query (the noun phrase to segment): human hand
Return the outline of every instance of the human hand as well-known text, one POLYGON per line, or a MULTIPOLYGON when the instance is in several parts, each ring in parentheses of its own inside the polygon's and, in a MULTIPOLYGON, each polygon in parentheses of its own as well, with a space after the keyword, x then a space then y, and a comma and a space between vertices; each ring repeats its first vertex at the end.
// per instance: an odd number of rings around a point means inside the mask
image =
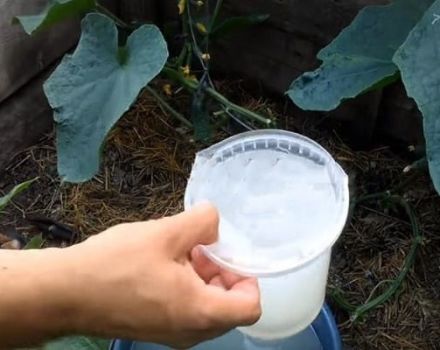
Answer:
POLYGON ((218 214, 211 205, 204 205, 178 215, 154 221, 118 225, 75 246, 66 249, 60 257, 68 268, 68 278, 75 283, 68 283, 69 289, 64 292, 71 311, 71 322, 74 332, 105 337, 116 337, 160 343, 180 348, 189 347, 200 342, 220 335, 237 326, 250 325, 257 321, 261 313, 257 283, 255 279, 241 277, 223 270, 206 258, 196 246, 215 243, 218 232, 218 214))

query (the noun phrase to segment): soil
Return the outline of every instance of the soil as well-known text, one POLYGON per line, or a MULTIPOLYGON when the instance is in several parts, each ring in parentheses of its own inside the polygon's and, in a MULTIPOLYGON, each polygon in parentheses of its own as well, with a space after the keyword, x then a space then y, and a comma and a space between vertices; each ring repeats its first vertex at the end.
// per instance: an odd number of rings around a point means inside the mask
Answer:
MULTIPOLYGON (((73 240, 78 241, 118 223, 156 218, 180 212, 186 183, 196 150, 205 146, 192 141, 190 132, 180 127, 149 95, 143 94, 135 105, 120 121, 109 136, 100 173, 91 181, 81 185, 61 184, 57 175, 54 134, 47 135, 39 143, 14 157, 0 180, 0 190, 6 192, 15 184, 35 177, 39 178, 28 191, 17 198, 0 218, 0 234, 15 232, 28 240, 39 231, 26 220, 26 216, 41 215, 71 226, 77 234, 73 240)), ((235 82, 223 82, 219 89, 228 90, 235 101, 251 109, 266 113, 277 119, 282 127, 310 136, 327 148, 350 175, 351 192, 354 198, 399 187, 396 193, 412 207, 424 238, 409 272, 395 294, 355 322, 330 296, 328 300, 337 317, 346 348, 361 349, 440 349, 440 198, 433 188, 427 174, 423 172, 404 174, 403 170, 410 162, 386 146, 378 146, 366 151, 354 151, 342 141, 330 124, 296 118, 282 103, 253 98, 235 82)), ((357 205, 334 251, 329 286, 329 296, 336 287, 343 290, 345 299, 355 305, 360 305, 381 293, 400 272, 413 241, 410 220, 402 209, 384 200, 371 200, 357 205)), ((187 101, 184 95, 176 94, 171 102, 177 106, 184 106, 187 101)), ((72 243, 46 237, 46 245, 67 245, 72 243)), ((223 138, 228 135, 221 131, 215 138, 223 138)))

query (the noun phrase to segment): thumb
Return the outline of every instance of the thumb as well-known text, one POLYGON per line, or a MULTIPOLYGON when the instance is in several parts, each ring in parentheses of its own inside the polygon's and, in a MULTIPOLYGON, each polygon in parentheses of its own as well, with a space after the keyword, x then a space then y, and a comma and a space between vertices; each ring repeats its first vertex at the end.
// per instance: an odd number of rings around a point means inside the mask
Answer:
POLYGON ((180 255, 189 253, 196 245, 207 245, 215 243, 218 238, 218 230, 219 218, 217 209, 211 204, 205 203, 203 204, 198 204, 189 210, 172 217, 167 218, 168 231, 172 237, 173 245, 176 254, 180 255))

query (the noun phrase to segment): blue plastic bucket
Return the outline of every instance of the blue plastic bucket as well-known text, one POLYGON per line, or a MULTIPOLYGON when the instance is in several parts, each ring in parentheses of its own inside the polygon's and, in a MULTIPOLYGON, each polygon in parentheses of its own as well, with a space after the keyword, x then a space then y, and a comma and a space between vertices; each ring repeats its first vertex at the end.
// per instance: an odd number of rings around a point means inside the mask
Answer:
MULTIPOLYGON (((342 344, 339 332, 335 320, 329 307, 325 305, 316 319, 308 329, 286 341, 284 344, 275 346, 277 350, 342 350, 342 344)), ((243 343, 243 336, 237 331, 232 331, 221 337, 198 345, 192 350, 240 350, 243 343)), ((169 348, 164 346, 150 343, 144 343, 125 340, 114 340, 110 346, 110 350, 169 350, 169 348)))

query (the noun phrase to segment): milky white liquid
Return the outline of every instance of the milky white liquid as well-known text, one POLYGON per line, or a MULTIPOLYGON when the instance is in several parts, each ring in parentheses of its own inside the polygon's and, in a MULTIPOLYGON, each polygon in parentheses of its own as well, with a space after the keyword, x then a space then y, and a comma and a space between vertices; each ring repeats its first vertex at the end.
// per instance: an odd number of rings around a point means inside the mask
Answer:
POLYGON ((236 153, 222 159, 196 160, 190 191, 197 201, 207 200, 215 204, 220 213, 219 242, 209 248, 212 255, 234 267, 235 272, 246 274, 251 270, 260 271, 283 271, 324 251, 321 255, 299 269, 283 275, 259 278, 263 313, 259 322, 253 326, 239 329, 244 333, 254 337, 265 339, 277 339, 295 334, 306 328, 315 319, 323 305, 330 257, 328 238, 337 228, 340 209, 338 202, 331 171, 325 162, 310 156, 311 149, 307 150, 308 157, 301 156, 302 149, 298 154, 286 153, 270 149, 262 149, 236 153))
POLYGON ((298 333, 305 329, 312 323, 319 313, 322 307, 324 302, 327 278, 330 256, 330 251, 327 251, 306 267, 302 269, 292 273, 271 278, 258 278, 261 296, 262 317, 254 326, 239 328, 241 332, 255 338, 267 340, 282 339, 298 333))

